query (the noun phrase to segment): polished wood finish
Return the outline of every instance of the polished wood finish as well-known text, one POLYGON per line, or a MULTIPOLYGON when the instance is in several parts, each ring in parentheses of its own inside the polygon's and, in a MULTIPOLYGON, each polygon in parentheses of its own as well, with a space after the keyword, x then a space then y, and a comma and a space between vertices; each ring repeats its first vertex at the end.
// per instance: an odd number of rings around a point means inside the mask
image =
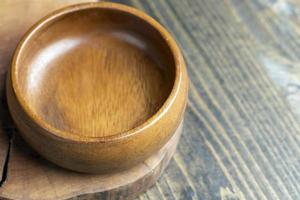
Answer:
POLYGON ((116 170, 124 170, 141 162, 158 150, 170 139, 182 119, 187 97, 187 90, 188 84, 185 66, 182 56, 175 42, 165 29, 151 18, 139 11, 123 5, 111 3, 86 3, 65 8, 47 16, 34 26, 22 39, 15 52, 7 83, 7 95, 9 107, 13 118, 24 139, 37 151, 51 161, 66 168, 87 173, 110 172, 116 170))
MULTIPOLYGON (((0 96, 3 100, 3 92, 5 85, 5 79, 7 70, 10 64, 13 52, 23 34, 27 31, 29 27, 33 25, 38 19, 42 17, 47 13, 56 9, 58 9, 71 4, 83 2, 86 0, 66 0, 62 1, 56 0, 43 0, 43 2, 36 0, 25 1, 21 0, 1 0, 0 3, 0 71, 0 96)), ((6 158, 9 140, 6 136, 0 139, 0 183, 2 179, 4 165, 6 158)), ((7 112, 3 112, 6 110, 6 104, 2 103, 0 107, 0 118, 1 124, 0 133, 1 135, 6 134, 8 129, 10 133, 12 124, 7 125, 5 121, 7 121, 7 112)))
POLYGON ((174 81, 174 68, 175 64, 171 53, 159 34, 148 25, 132 16, 116 11, 108 11, 104 8, 95 9, 91 8, 66 14, 57 19, 50 25, 44 25, 42 34, 37 32, 29 38, 32 42, 26 42, 19 56, 16 68, 16 87, 20 87, 20 93, 33 114, 52 127, 69 134, 85 137, 101 137, 117 135, 140 126, 159 110, 170 94, 174 81))
MULTIPOLYGON (((142 200, 165 199, 203 199, 208 200, 231 199, 300 199, 299 185, 300 175, 299 151, 300 143, 299 137, 300 124, 298 100, 299 90, 298 84, 300 79, 299 72, 300 48, 299 43, 300 33, 299 15, 300 5, 297 0, 272 1, 258 0, 245 1, 235 0, 190 0, 186 1, 178 0, 121 0, 125 3, 143 10, 166 26, 175 38, 184 52, 190 77, 190 92, 187 110, 185 117, 184 131, 177 150, 167 169, 163 175, 155 185, 136 199, 142 200), (274 71, 270 77, 269 69, 274 71)), ((72 200, 93 199, 100 199, 94 190, 88 197, 76 197, 72 200)), ((27 176, 23 178, 32 179, 27 176)))
MULTIPOLYGON (((12 150, 10 158, 8 176, 7 180, 0 188, 0 199, 29 200, 54 200, 70 198, 76 196, 80 196, 79 199, 88 199, 96 193, 95 199, 133 199, 147 188, 153 185, 168 164, 175 150, 181 134, 182 125, 165 146, 145 161, 127 170, 118 173, 99 175, 78 173, 58 167, 48 162, 40 157, 26 145, 18 134, 14 140, 15 145, 12 150)), ((1 140, 3 135, 0 135, 0 142, 1 140)))
POLYGON ((31 26, 39 19, 49 12, 63 7, 72 4, 76 3, 85 2, 85 0, 65 0, 61 1, 57 0, 43 0, 43 3, 39 0, 1 0, 0 3, 0 39, 0 81, 1 79, 0 86, 1 90, 4 86, 4 77, 10 63, 14 49, 22 36, 28 29, 31 26))
POLYGON ((0 52, 0 69, 1 73, 0 80, 0 92, 1 97, 0 122, 0 199, 63 199, 77 196, 81 199, 88 199, 94 196, 97 199, 132 198, 154 183, 160 175, 173 154, 180 135, 180 131, 174 134, 173 138, 157 153, 147 160, 135 167, 125 171, 116 174, 104 175, 89 175, 77 173, 58 167, 46 161, 35 153, 22 139, 15 129, 7 109, 7 105, 4 99, 3 92, 4 74, 8 66, 13 49, 19 38, 29 26, 36 19, 55 8, 68 4, 71 1, 58 1, 54 0, 41 2, 33 0, 20 1, 18 0, 8 1, 4 0, 0 2, 0 14, 1 20, 0 39, 1 43, 0 52), (19 15, 23 15, 21 22, 19 15))

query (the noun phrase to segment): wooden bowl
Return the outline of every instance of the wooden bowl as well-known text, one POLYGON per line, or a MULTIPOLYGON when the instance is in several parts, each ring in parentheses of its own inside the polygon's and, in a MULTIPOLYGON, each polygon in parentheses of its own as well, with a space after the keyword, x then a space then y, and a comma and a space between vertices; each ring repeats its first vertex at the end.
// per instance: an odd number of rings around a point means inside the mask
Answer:
POLYGON ((145 14, 135 9, 123 5, 112 3, 85 3, 64 8, 45 17, 30 29, 20 42, 15 51, 7 82, 7 96, 10 111, 15 122, 24 139, 38 152, 49 160, 63 167, 82 172, 99 173, 126 169, 143 161, 162 147, 172 136, 182 120, 187 100, 188 79, 183 58, 178 47, 168 32, 154 20, 145 14))

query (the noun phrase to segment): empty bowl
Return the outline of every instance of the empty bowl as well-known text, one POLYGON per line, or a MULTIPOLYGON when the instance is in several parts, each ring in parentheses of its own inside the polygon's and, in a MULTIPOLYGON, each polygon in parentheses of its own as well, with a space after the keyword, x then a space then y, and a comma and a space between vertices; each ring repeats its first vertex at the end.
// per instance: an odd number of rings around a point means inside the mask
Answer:
POLYGON ((85 3, 64 8, 49 15, 41 20, 28 31, 16 48, 7 81, 7 95, 10 112, 22 136, 36 151, 49 160, 63 167, 81 172, 98 173, 126 169, 143 161, 161 148, 172 136, 182 121, 187 99, 188 79, 183 58, 179 49, 175 42, 168 32, 153 19, 140 11, 120 4, 110 3, 85 3))

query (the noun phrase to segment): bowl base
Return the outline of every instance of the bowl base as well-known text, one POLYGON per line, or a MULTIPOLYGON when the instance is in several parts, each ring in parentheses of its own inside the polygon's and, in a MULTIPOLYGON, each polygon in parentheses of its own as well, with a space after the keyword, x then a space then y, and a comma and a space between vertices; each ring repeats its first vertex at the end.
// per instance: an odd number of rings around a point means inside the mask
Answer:
MULTIPOLYGON (((0 199, 26 199, 31 200, 44 199, 50 200, 63 199, 75 197, 97 197, 97 199, 132 199, 155 183, 169 162, 176 149, 182 130, 182 122, 173 136, 163 148, 142 163, 130 169, 118 173, 97 175, 93 174, 84 174, 70 171, 56 166, 43 159, 29 148, 25 142, 21 138, 18 133, 14 139, 9 158, 7 176, 6 180, 0 188, 0 199)), ((3 148, 6 138, 5 132, 0 132, 0 155, 6 152, 8 148, 3 148)), ((4 161, 0 159, 0 166, 2 166, 4 161)))

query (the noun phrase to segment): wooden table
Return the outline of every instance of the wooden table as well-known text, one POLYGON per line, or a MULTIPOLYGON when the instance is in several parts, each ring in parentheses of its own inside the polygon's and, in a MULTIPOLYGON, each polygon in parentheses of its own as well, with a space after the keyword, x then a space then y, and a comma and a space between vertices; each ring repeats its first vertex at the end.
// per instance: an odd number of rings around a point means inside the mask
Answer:
MULTIPOLYGON (((178 0, 129 0, 119 0, 118 2, 124 3, 145 11, 167 27, 182 48, 186 60, 191 81, 189 98, 184 127, 184 132, 177 151, 165 173, 153 187, 139 197, 141 199, 300 199, 300 105, 300 67, 300 2, 296 0, 279 0, 275 1, 259 0, 245 1, 235 0, 190 0, 186 1, 178 0)), ((4 54, 1 45, 0 58, 9 54, 4 54)), ((83 198, 93 198, 96 196, 92 194, 83 198)), ((0 70, 2 75, 5 71, 6 66, 0 70)))
POLYGON ((183 50, 191 79, 189 100, 183 136, 176 154, 165 174, 155 186, 140 198, 153 199, 162 198, 171 199, 300 199, 300 92, 300 2, 296 0, 269 1, 263 0, 228 0, 224 1, 214 0, 194 0, 184 1, 178 0, 166 1, 162 0, 150 1, 127 1, 125 2, 144 10, 164 24, 175 37, 183 50))

